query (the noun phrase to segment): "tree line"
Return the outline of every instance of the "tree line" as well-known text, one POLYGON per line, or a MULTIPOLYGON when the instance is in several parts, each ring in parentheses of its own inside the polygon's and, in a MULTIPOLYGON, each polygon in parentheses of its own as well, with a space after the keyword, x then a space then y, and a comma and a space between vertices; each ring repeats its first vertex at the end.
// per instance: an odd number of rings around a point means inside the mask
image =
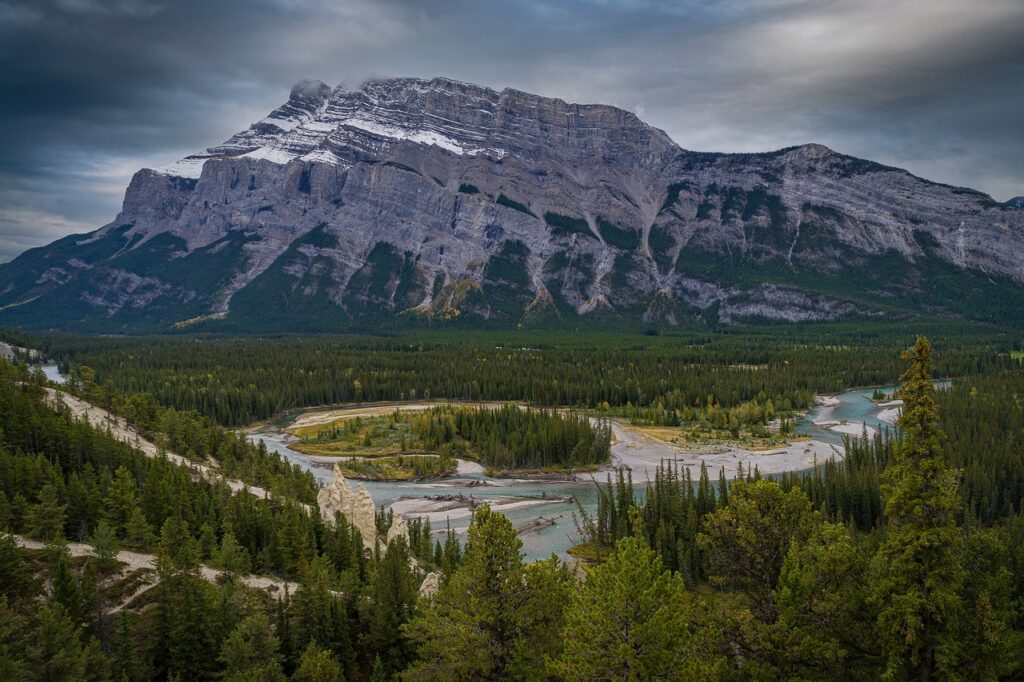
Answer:
POLYGON ((584 467, 605 463, 610 459, 611 428, 607 421, 592 422, 586 415, 551 411, 521 409, 513 404, 496 408, 478 407, 438 407, 425 411, 412 419, 413 430, 428 449, 439 449, 451 455, 471 456, 489 468, 501 470, 514 469, 584 467))
MULTIPOLYGON (((127 395, 144 393, 162 405, 197 412, 227 426, 245 425, 300 407, 352 402, 439 399, 521 401, 537 406, 656 408, 646 419, 685 419, 716 405, 723 411, 757 400, 758 415, 736 413, 733 418, 762 419, 769 400, 778 409, 804 409, 815 393, 837 392, 853 386, 892 383, 900 373, 898 361, 891 351, 901 329, 865 334, 842 330, 849 343, 839 344, 824 332, 779 328, 775 330, 651 337, 634 334, 590 334, 586 335, 441 333, 378 338, 357 337, 209 338, 154 337, 150 338, 46 337, 33 340, 66 370, 74 365, 90 367, 99 386, 109 386, 127 395)), ((1009 349, 1006 339, 947 337, 939 372, 944 375, 962 375, 1012 363, 1008 354, 991 352, 993 348, 1009 349)))

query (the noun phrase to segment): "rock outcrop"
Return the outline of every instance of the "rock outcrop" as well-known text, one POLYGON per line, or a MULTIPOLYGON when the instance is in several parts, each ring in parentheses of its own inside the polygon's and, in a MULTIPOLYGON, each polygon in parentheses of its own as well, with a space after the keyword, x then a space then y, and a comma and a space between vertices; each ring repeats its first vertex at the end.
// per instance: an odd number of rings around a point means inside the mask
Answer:
POLYGON ((407 525, 400 515, 395 516, 386 537, 378 538, 375 516, 376 510, 373 500, 366 488, 360 483, 354 492, 337 465, 334 466, 332 482, 319 491, 317 501, 322 516, 327 523, 331 524, 335 523, 335 514, 339 513, 361 533, 365 545, 372 549, 378 539, 385 546, 397 537, 408 537, 407 525))
POLYGON ((129 185, 122 210, 112 223, 89 235, 69 237, 0 266, 0 324, 109 331, 193 324, 205 329, 230 328, 334 331, 368 326, 390 317, 475 318, 502 324, 591 316, 674 324, 696 319, 727 324, 763 319, 810 320, 931 313, 1003 322, 1024 321, 1024 210, 976 191, 943 185, 813 144, 756 155, 687 152, 630 113, 610 106, 571 104, 510 89, 494 90, 440 78, 374 80, 354 90, 306 80, 293 87, 287 103, 225 142, 166 168, 139 170, 129 185))
POLYGON ((419 589, 419 595, 423 598, 432 598, 437 592, 440 586, 440 574, 433 572, 429 572, 424 578, 419 589))

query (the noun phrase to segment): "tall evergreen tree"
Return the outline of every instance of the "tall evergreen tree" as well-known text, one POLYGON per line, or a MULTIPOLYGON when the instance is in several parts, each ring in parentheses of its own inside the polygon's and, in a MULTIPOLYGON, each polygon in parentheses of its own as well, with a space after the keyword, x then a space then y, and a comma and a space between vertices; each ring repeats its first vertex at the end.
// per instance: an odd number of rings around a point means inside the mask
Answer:
POLYGON ((256 614, 245 619, 228 635, 222 646, 219 661, 223 666, 223 678, 235 682, 284 682, 285 677, 281 668, 280 644, 276 636, 272 633, 269 619, 263 614, 256 614))
POLYGON ((364 605, 366 613, 366 633, 363 640, 369 656, 379 655, 387 672, 393 674, 403 669, 412 658, 412 649, 400 627, 412 617, 418 595, 418 587, 410 567, 410 555, 404 539, 396 538, 389 545, 373 576, 364 605))
POLYGON ((886 524, 885 536, 874 560, 874 601, 879 606, 878 627, 886 659, 885 677, 892 680, 913 679, 924 681, 955 674, 957 660, 953 626, 964 610, 961 595, 964 573, 961 560, 964 540, 956 519, 960 504, 956 472, 947 467, 943 457, 943 433, 939 426, 933 379, 932 345, 926 338, 918 338, 913 347, 900 356, 910 365, 902 376, 898 396, 904 401, 899 422, 904 438, 895 448, 892 461, 881 476, 886 524))
POLYGON ((29 511, 29 534, 34 537, 48 541, 63 537, 66 515, 66 505, 60 503, 56 488, 51 484, 46 484, 39 490, 39 502, 31 507, 29 511))
POLYGON ((117 537, 115 531, 105 520, 101 520, 97 525, 90 542, 93 546, 93 554, 101 571, 105 573, 109 573, 117 569, 119 565, 117 557, 119 549, 117 537))
POLYGON ((150 659, 157 677, 177 675, 182 679, 195 680, 209 679, 216 669, 217 633, 212 607, 212 587, 201 578, 195 570, 185 570, 164 566, 158 566, 160 577, 155 608, 148 612, 152 619, 152 627, 150 659))
POLYGON ((291 600, 288 626, 292 640, 290 645, 291 651, 295 653, 303 651, 312 643, 331 652, 342 665, 343 670, 353 668, 354 656, 348 606, 344 596, 332 590, 330 563, 320 556, 311 563, 308 573, 304 578, 299 589, 291 600))
POLYGON ((453 679, 504 680, 535 676, 541 671, 524 670, 524 653, 541 645, 536 634, 523 625, 529 621, 529 590, 520 553, 521 543, 513 526, 505 516, 484 505, 476 510, 470 526, 466 550, 458 569, 440 589, 432 602, 404 627, 418 648, 419 661, 405 674, 411 680, 453 679))
POLYGON ((707 677, 709 658, 701 649, 690 623, 692 615, 692 599, 686 592, 680 574, 663 570, 660 556, 638 538, 629 537, 619 540, 611 557, 589 574, 585 583, 577 588, 566 610, 563 654, 549 666, 552 673, 565 680, 618 680, 634 682, 657 679, 699 679, 707 677))
POLYGON ((13 536, 5 533, 0 533, 0 595, 12 600, 21 595, 28 587, 31 579, 29 571, 13 536))
POLYGON ((773 623, 777 615, 775 595, 781 570, 792 543, 802 544, 807 540, 819 520, 805 494, 799 488, 785 492, 776 482, 764 480, 749 482, 737 480, 730 488, 729 505, 705 517, 705 530, 698 538, 698 544, 707 556, 709 577, 716 584, 737 590, 749 598, 754 614, 765 623, 773 623))
POLYGON ((0 593, 0 679, 15 682, 28 679, 27 664, 23 656, 26 636, 24 619, 9 607, 7 597, 0 593))
POLYGON ((68 562, 68 555, 64 551, 58 555, 51 593, 51 602, 61 606, 66 614, 76 623, 82 620, 83 614, 83 596, 81 586, 75 576, 71 573, 68 562))
POLYGON ((136 491, 136 482, 126 467, 122 466, 116 470, 114 477, 109 486, 105 502, 107 519, 119 536, 126 538, 132 514, 137 507, 138 503, 136 491))
POLYGON ((869 586, 864 582, 871 556, 844 525, 823 523, 804 545, 792 544, 781 571, 776 597, 779 616, 771 632, 775 653, 770 662, 789 679, 854 680, 876 680, 879 673, 878 640, 875 630, 875 611, 868 606, 869 586))
POLYGON ((343 682, 344 678, 339 664, 331 655, 329 651, 319 647, 312 641, 303 652, 297 669, 292 677, 292 682, 343 682))

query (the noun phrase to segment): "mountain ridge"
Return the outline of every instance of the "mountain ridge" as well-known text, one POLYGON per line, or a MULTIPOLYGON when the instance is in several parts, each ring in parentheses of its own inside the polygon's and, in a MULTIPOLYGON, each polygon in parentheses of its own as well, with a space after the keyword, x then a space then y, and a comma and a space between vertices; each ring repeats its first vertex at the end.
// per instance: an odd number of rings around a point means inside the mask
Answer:
POLYGON ((492 89, 440 78, 371 80, 355 91, 310 80, 297 82, 284 105, 222 143, 166 167, 136 172, 116 220, 88 235, 64 238, 0 266, 0 323, 29 328, 74 326, 99 331, 215 326, 227 320, 256 329, 284 325, 342 330, 387 320, 472 318, 501 324, 607 315, 649 323, 791 321, 935 314, 993 321, 1019 322, 1024 276, 1024 213, 975 190, 934 183, 898 169, 838 153, 814 143, 763 153, 733 154, 687 151, 630 112, 600 104, 573 104, 512 89, 492 89))

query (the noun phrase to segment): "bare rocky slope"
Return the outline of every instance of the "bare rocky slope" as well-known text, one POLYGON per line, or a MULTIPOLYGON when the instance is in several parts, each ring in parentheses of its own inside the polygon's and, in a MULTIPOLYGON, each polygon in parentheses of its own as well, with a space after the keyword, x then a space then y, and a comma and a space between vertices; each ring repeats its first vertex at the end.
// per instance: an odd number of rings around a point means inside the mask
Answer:
POLYGON ((724 324, 767 319, 794 321, 935 314, 1024 325, 1024 210, 972 190, 947 186, 811 144, 758 155, 688 152, 629 112, 605 105, 578 105, 508 89, 501 92, 449 80, 392 79, 368 82, 356 91, 306 80, 293 87, 288 102, 222 144, 163 168, 139 170, 127 189, 122 212, 108 225, 88 235, 70 236, 0 266, 0 324, 31 328, 71 328, 105 332, 180 328, 274 330, 344 330, 423 320, 467 320, 509 324, 542 320, 625 320, 672 324, 696 320, 724 324))

